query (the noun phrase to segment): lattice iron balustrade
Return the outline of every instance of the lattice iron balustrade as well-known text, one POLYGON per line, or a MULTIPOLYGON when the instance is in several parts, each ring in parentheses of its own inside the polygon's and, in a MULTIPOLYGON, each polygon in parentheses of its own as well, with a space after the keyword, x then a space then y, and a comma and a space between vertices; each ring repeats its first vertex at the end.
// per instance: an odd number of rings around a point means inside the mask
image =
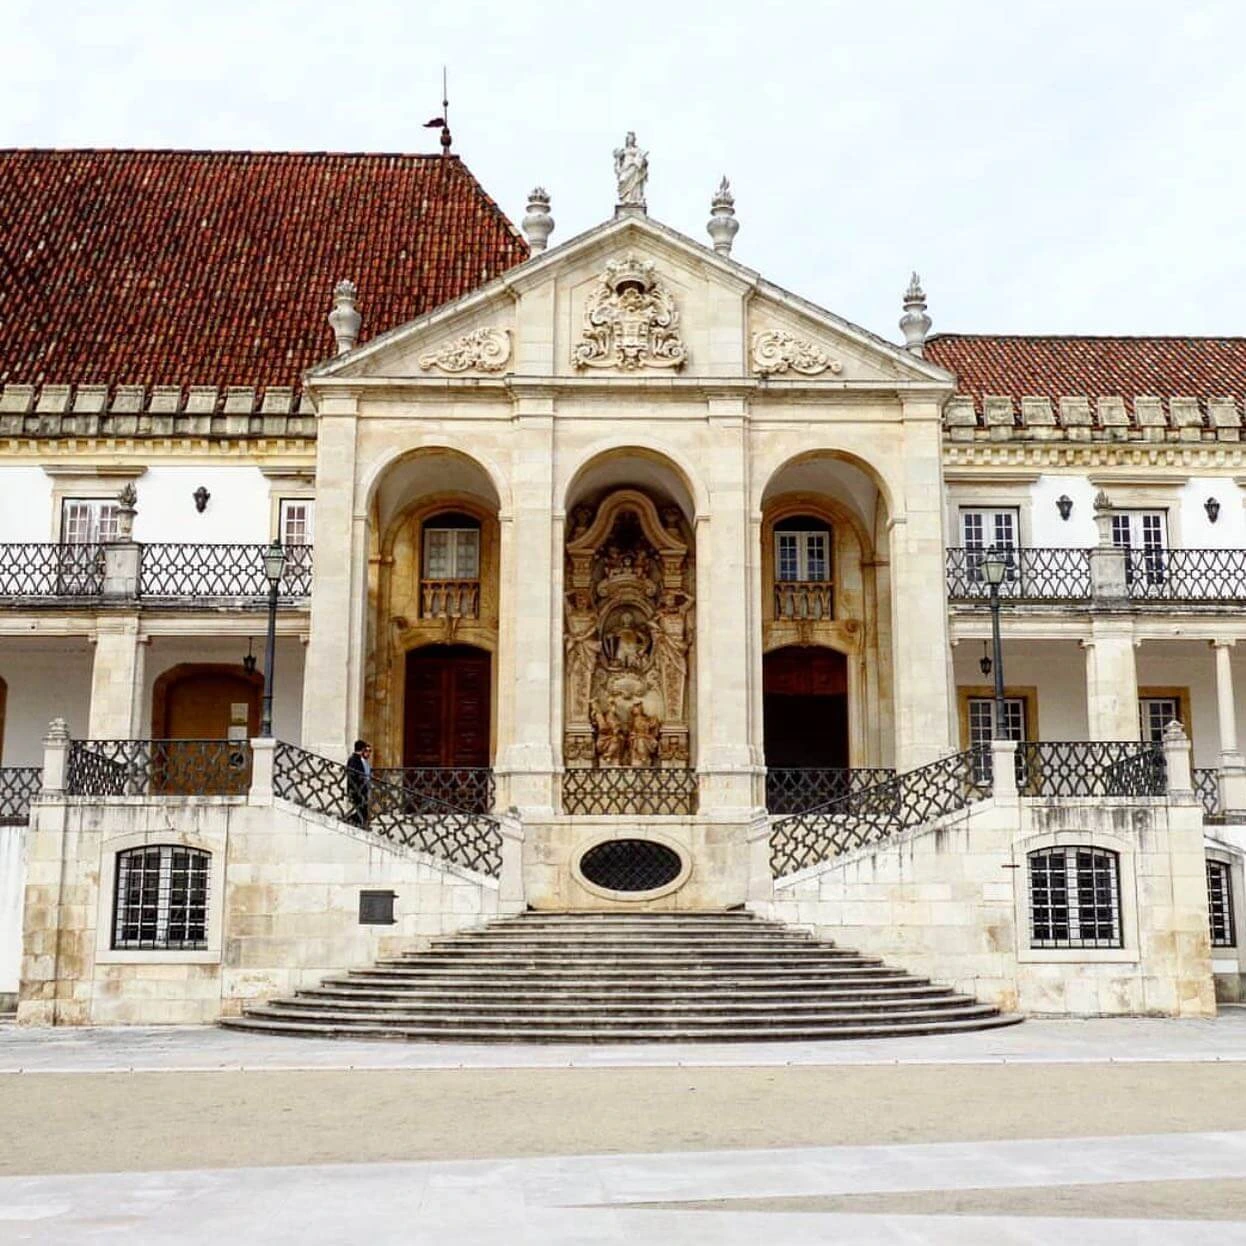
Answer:
POLYGON ((275 743, 273 793, 292 803, 354 825, 408 848, 415 849, 493 877, 500 876, 502 840, 500 821, 488 814, 458 809, 432 796, 373 775, 370 781, 339 763, 282 742, 275 743))
POLYGON ((873 842, 882 841, 898 831, 918 826, 942 815, 962 809, 991 795, 990 781, 984 777, 983 757, 989 751, 981 745, 894 777, 810 811, 781 818, 773 822, 770 839, 772 875, 782 877, 873 842))
MULTIPOLYGON (((143 544, 140 554, 139 592, 142 599, 193 602, 208 599, 235 601, 262 606, 268 600, 269 586, 264 570, 264 555, 268 546, 255 544, 186 544, 143 544)), ((288 603, 301 602, 310 596, 312 577, 312 547, 308 545, 286 545, 284 570, 278 589, 278 601, 288 603)))
POLYGON ((421 585, 421 618, 478 618, 480 611, 480 582, 476 580, 422 580, 421 585))
POLYGON ((859 794, 893 777, 895 770, 882 768, 853 768, 769 767, 765 773, 766 809, 773 815, 807 812, 854 794, 859 794))
POLYGON ((98 740, 70 742, 65 790, 71 795, 100 797, 115 796, 218 796, 245 795, 250 787, 252 753, 248 741, 220 740, 98 740))
MULTIPOLYGON (((1010 564, 999 588, 1000 598, 1012 601, 1088 601, 1092 595, 1090 550, 1083 548, 1016 548, 1009 551, 1010 564)), ((946 554, 947 596, 953 600, 987 600, 991 594, 984 567, 986 549, 947 548, 946 554)))
POLYGON ((379 768, 374 770, 374 777, 383 782, 400 786, 418 796, 428 796, 451 807, 472 813, 489 813, 495 804, 496 788, 493 771, 487 767, 420 767, 416 768, 379 768))
POLYGON ((31 801, 41 790, 42 772, 39 767, 0 767, 0 825, 25 825, 29 820, 31 801))
POLYGON ((832 607, 833 599, 831 583, 826 581, 780 581, 775 584, 774 593, 775 618, 781 620, 801 620, 828 621, 832 619, 832 607))
POLYGON ((96 598, 102 594, 104 574, 103 546, 96 544, 66 544, 0 543, 0 600, 28 602, 33 600, 66 601, 96 598))
POLYGON ((681 857, 671 848, 655 841, 635 838, 609 840, 595 845, 585 852, 579 862, 580 872, 587 881, 608 890, 629 893, 645 892, 666 886, 677 879, 682 869, 681 857))
POLYGON ((1162 744, 1134 742, 1066 741, 1062 742, 1022 742, 1017 745, 1019 794, 1031 797, 1068 797, 1099 796, 1106 797, 1161 796, 1166 793, 1166 769, 1162 744))
POLYGON ((1129 596, 1136 600, 1162 600, 1186 602, 1234 602, 1246 599, 1246 549, 1155 549, 1129 550, 1126 556, 1126 579, 1129 596))
POLYGON ((693 814, 697 811, 698 787, 696 771, 684 768, 631 767, 601 767, 594 769, 567 769, 562 776, 562 800, 564 813, 571 815, 670 815, 693 814))
POLYGON ((1193 785, 1206 814, 1210 816, 1219 815, 1220 808, 1219 771, 1214 768, 1194 768, 1192 771, 1193 785))

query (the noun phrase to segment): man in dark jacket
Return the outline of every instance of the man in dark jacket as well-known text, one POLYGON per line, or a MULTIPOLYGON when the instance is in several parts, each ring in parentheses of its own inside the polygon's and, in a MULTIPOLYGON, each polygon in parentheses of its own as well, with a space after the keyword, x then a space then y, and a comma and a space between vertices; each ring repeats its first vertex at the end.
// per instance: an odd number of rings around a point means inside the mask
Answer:
POLYGON ((347 794, 349 806, 348 822, 359 827, 366 827, 368 823, 371 788, 371 747, 365 740, 356 740, 353 751, 346 764, 347 772, 347 794))

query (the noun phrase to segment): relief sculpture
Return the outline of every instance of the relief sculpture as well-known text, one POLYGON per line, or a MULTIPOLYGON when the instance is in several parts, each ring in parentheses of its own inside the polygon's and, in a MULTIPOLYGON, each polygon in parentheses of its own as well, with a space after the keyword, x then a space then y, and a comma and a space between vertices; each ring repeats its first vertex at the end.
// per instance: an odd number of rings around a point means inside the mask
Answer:
POLYGON ((679 510, 670 508, 660 516, 651 499, 637 490, 623 489, 608 495, 597 508, 577 507, 569 527, 564 632, 566 708, 565 761, 570 766, 627 767, 686 767, 689 762, 689 711, 693 606, 691 557, 679 510))

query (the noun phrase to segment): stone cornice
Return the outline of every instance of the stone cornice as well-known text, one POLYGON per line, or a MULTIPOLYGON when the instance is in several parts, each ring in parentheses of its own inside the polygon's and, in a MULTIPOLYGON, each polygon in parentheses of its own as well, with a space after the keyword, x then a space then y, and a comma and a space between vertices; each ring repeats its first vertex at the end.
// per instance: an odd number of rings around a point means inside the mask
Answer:
POLYGON ((1119 467, 1130 468, 1162 467, 1179 469, 1191 474, 1208 469, 1227 472, 1246 469, 1246 444, 1207 442, 991 442, 951 443, 944 441, 943 460, 945 468, 1024 469, 1074 468, 1088 470, 1119 467))
POLYGON ((54 475, 65 475, 83 461, 95 456, 107 456, 115 474, 131 476, 139 470, 116 463, 116 456, 137 456, 147 465, 152 458, 175 457, 180 464, 201 460, 238 460, 257 463, 279 457, 291 460, 288 470, 301 470, 304 463, 313 471, 317 444, 313 438, 263 438, 249 439, 227 438, 100 438, 79 436, 59 438, 0 438, 0 459, 28 460, 54 475), (64 469, 56 460, 66 460, 64 469))

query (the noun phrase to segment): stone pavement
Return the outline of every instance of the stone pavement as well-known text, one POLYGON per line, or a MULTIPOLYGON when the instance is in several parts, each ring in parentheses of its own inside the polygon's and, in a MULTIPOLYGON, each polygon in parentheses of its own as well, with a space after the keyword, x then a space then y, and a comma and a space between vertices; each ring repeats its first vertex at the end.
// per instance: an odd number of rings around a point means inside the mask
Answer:
POLYGON ((1246 1010, 1228 1010, 1214 1022, 1123 1020, 1036 1022, 996 1033, 872 1042, 715 1047, 479 1048, 262 1038, 210 1030, 0 1030, 0 1116, 12 1130, 0 1184, 0 1246, 11 1243, 294 1244, 364 1241, 439 1246, 589 1243, 680 1246, 931 1243, 964 1246, 1246 1243, 1246 1010))

